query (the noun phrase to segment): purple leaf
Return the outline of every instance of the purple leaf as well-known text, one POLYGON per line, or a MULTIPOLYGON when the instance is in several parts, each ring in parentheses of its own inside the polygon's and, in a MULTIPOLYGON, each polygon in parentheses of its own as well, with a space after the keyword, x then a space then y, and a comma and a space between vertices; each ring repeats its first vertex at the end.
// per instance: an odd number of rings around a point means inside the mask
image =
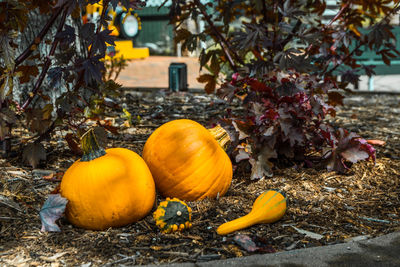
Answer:
POLYGON ((236 122, 232 122, 232 124, 237 132, 239 133, 239 140, 241 140, 247 138, 249 135, 239 128, 236 122))
POLYGON ((48 198, 43 205, 39 213, 42 224, 41 232, 59 232, 61 231, 57 224, 55 222, 61 217, 65 210, 68 201, 65 197, 64 199, 60 194, 50 194, 48 198))
POLYGON ((257 159, 252 158, 251 157, 249 161, 252 166, 251 179, 260 179, 266 177, 272 177, 273 173, 272 172, 272 168, 273 164, 269 161, 272 158, 276 158, 277 154, 275 150, 270 148, 267 144, 262 149, 261 153, 257 156, 257 159))
POLYGON ((83 25, 80 31, 80 36, 84 39, 90 42, 92 40, 93 40, 95 33, 95 27, 96 27, 94 23, 87 23, 83 25))
POLYGON ((112 31, 108 29, 106 29, 96 34, 95 35, 90 44, 92 45, 92 48, 91 48, 94 53, 99 52, 100 55, 105 55, 107 47, 106 43, 115 46, 114 40, 115 42, 115 36, 110 35, 110 34, 112 31))
POLYGON ((249 159, 249 152, 245 151, 245 148, 243 146, 239 146, 236 148, 239 148, 239 153, 236 155, 235 160, 236 162, 240 162, 240 161, 249 159))
POLYGON ((332 147, 331 151, 325 154, 326 162, 328 170, 333 170, 344 173, 348 168, 345 163, 347 161, 353 163, 370 158, 375 159, 375 149, 370 145, 363 139, 353 132, 349 132, 339 127, 339 130, 335 133, 331 132, 330 135, 325 135, 325 136, 332 147))
POLYGON ((236 243, 241 247, 248 252, 256 252, 269 253, 273 253, 277 251, 271 246, 266 242, 268 241, 264 239, 256 236, 256 237, 251 238, 250 236, 242 234, 236 234, 233 239, 235 243, 236 243))
POLYGON ((226 83, 222 85, 221 88, 217 89, 216 93, 219 98, 224 99, 229 102, 232 102, 233 98, 234 100, 236 89, 238 89, 234 86, 228 83, 226 83))
POLYGON ((360 150, 360 147, 352 147, 348 149, 342 152, 341 151, 341 156, 342 156, 347 160, 353 163, 355 163, 361 160, 364 160, 369 158, 369 154, 366 152, 362 150, 360 150))
POLYGON ((65 25, 65 29, 62 31, 56 34, 56 38, 61 40, 61 42, 70 44, 74 42, 76 38, 75 33, 75 28, 72 27, 68 25, 65 25))
POLYGON ((84 79, 86 84, 88 84, 94 81, 101 83, 102 79, 102 75, 101 72, 104 68, 104 63, 100 61, 99 60, 101 56, 94 56, 96 57, 89 58, 83 61, 82 66, 84 70, 84 79))
POLYGON ((254 241, 247 235, 242 234, 238 234, 234 236, 233 240, 244 249, 249 252, 254 252, 258 250, 259 249, 254 241))
POLYGON ((262 133, 264 137, 268 137, 273 135, 275 131, 275 128, 272 126, 268 128, 263 131, 262 133))

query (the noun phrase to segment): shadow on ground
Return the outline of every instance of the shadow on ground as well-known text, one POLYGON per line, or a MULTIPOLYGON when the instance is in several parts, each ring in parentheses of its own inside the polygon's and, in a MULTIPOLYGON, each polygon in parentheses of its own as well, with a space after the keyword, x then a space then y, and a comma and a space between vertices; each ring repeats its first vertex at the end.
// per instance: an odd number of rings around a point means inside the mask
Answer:
POLYGON ((339 256, 333 260, 327 262, 331 266, 382 266, 400 266, 400 237, 396 237, 390 244, 386 246, 380 246, 372 244, 359 243, 359 246, 363 251, 359 253, 346 253, 339 256))

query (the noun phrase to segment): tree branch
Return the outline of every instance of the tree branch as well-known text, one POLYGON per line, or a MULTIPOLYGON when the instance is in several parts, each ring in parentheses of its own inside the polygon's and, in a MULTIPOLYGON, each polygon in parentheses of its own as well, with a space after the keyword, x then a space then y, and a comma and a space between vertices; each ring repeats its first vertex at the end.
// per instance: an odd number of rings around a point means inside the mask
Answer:
MULTIPOLYGON (((338 12, 335 16, 335 17, 331 19, 331 20, 328 24, 323 26, 322 31, 324 31, 333 24, 333 22, 337 20, 350 5, 350 3, 346 3, 338 12)), ((311 50, 313 46, 313 44, 310 44, 306 49, 307 52, 311 50)))
MULTIPOLYGON (((364 38, 364 40, 361 40, 359 44, 348 54, 344 57, 342 61, 344 62, 345 61, 349 58, 351 58, 354 54, 361 46, 366 44, 367 42, 367 38, 364 38)), ((396 11, 397 13, 397 9, 400 4, 400 3, 397 3, 395 7, 392 8, 391 12, 390 12, 377 24, 383 24, 384 20, 387 24, 390 19, 390 15, 391 17, 396 11)), ((338 64, 328 71, 327 70, 329 67, 329 65, 326 66, 323 72, 326 75, 331 75, 333 71, 335 71, 339 66, 339 64, 338 64)), ((332 18, 332 21, 337 17, 339 16, 337 14, 333 20, 332 18)))
POLYGON ((327 27, 330 27, 333 23, 334 22, 341 16, 345 9, 346 10, 350 5, 350 3, 346 3, 346 4, 342 6, 342 7, 339 11, 335 16, 335 17, 331 19, 331 21, 323 28, 323 32, 327 27))
POLYGON ((35 49, 33 49, 33 46, 38 45, 41 43, 44 37, 47 33, 55 21, 62 11, 62 10, 61 6, 55 10, 53 14, 45 25, 34 40, 32 40, 31 44, 17 57, 15 61, 15 65, 14 69, 20 64, 27 58, 30 56, 35 49))
POLYGON ((263 19, 265 24, 268 24, 267 15, 266 1, 264 0, 262 0, 262 5, 263 15, 263 19))
MULTIPOLYGON (((21 107, 21 110, 25 110, 29 105, 32 101, 35 96, 36 96, 39 89, 42 84, 44 79, 51 64, 51 58, 54 54, 56 49, 59 42, 59 41, 55 36, 55 38, 52 44, 49 55, 48 55, 43 67, 40 75, 38 79, 34 85, 34 87, 30 94, 28 98, 21 107)), ((67 15, 68 11, 69 10, 65 9, 60 22, 58 26, 56 35, 60 32, 62 31, 67 15)))
POLYGON ((194 0, 194 3, 199 7, 200 11, 204 17, 205 19, 212 29, 218 40, 232 68, 236 73, 237 69, 237 66, 234 61, 231 55, 231 52, 235 58, 240 64, 244 65, 244 63, 239 56, 235 53, 226 40, 217 29, 209 16, 204 9, 204 7, 200 2, 199 0, 194 0))

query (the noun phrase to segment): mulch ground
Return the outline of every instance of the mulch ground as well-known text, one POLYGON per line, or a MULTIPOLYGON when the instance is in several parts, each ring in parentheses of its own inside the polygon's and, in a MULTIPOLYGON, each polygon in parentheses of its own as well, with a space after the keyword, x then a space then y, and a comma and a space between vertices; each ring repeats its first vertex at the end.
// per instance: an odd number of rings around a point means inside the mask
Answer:
MULTIPOLYGON (((75 228, 64 219, 59 220, 61 233, 42 233, 39 211, 48 195, 60 182, 43 179, 50 173, 63 173, 78 157, 72 154, 63 138, 66 132, 56 132, 53 141, 46 144, 49 159, 34 170, 20 162, 19 157, 0 159, 0 265, 13 266, 57 266, 61 265, 108 266, 123 264, 154 264, 178 262, 196 262, 245 256, 257 253, 265 253, 332 244, 373 237, 400 230, 400 202, 399 198, 400 162, 400 95, 368 95, 347 96, 345 106, 338 109, 337 117, 329 120, 334 124, 356 132, 365 138, 385 140, 387 145, 377 148, 377 163, 361 162, 353 165, 349 173, 342 175, 321 170, 294 167, 276 168, 274 177, 250 182, 248 168, 239 168, 226 195, 216 200, 206 200, 188 203, 193 211, 193 227, 181 233, 163 234, 156 227, 151 214, 139 222, 121 228, 104 231, 91 231, 75 228), (234 241, 235 233, 220 237, 215 230, 220 224, 246 214, 250 211, 253 202, 259 194, 270 188, 283 190, 288 198, 288 210, 284 217, 276 223, 257 225, 238 232, 251 238, 257 245, 259 251, 249 252, 234 241)), ((109 147, 126 147, 140 154, 147 138, 155 128, 167 121, 180 118, 189 118, 208 126, 224 113, 227 104, 211 96, 187 93, 167 94, 163 92, 152 93, 129 92, 122 102, 134 117, 140 116, 134 127, 123 130, 119 135, 109 135, 109 147)), ((22 138, 27 138, 26 133, 19 129, 14 130, 16 149, 22 138)), ((115 125, 123 125, 124 119, 117 116, 109 116, 115 125)), ((164 199, 158 196, 158 202, 164 199)))

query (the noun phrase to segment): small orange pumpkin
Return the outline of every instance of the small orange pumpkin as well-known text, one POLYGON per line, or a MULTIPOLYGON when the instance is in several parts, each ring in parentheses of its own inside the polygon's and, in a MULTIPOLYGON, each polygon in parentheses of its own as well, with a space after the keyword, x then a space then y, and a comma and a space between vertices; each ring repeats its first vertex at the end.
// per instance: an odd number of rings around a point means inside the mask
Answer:
POLYGON ((222 127, 218 126, 212 129, 208 130, 198 123, 194 121, 186 119, 174 120, 164 124, 154 131, 148 139, 144 147, 143 156, 153 175, 157 189, 164 197, 176 197, 188 201, 198 200, 206 197, 213 198, 224 195, 227 191, 231 183, 232 177, 232 165, 230 160, 223 148, 230 140, 228 135, 222 127))
POLYGON ((63 177, 60 187, 60 191, 62 196, 68 199, 68 203, 66 209, 66 216, 69 221, 76 226, 87 229, 98 230, 102 230, 111 227, 123 226, 139 220, 148 214, 151 210, 155 201, 155 185, 150 171, 143 159, 133 151, 123 148, 113 148, 105 150, 98 145, 93 129, 90 129, 82 138, 82 143, 83 157, 68 168, 63 177))

